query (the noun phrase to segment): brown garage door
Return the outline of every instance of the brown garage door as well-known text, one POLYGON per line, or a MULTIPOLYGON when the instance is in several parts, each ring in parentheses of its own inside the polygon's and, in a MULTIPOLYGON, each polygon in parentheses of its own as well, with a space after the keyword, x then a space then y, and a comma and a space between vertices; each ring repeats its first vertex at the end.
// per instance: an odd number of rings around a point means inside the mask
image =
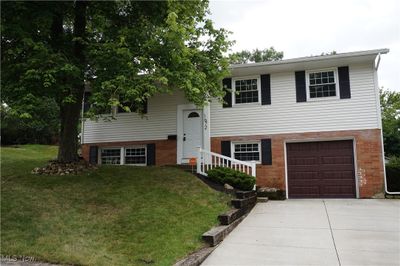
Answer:
POLYGON ((355 186, 354 159, 353 152, 353 140, 347 140, 345 141, 329 141, 319 142, 293 143, 287 144, 288 191, 289 198, 352 198, 356 197, 355 186))

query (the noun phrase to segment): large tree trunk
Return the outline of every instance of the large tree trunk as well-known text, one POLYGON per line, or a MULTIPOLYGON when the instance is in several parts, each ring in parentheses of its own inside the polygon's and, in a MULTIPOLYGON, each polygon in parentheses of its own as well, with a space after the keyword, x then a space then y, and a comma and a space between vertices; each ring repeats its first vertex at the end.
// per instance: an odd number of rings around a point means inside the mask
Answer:
POLYGON ((70 103, 62 102, 60 108, 60 120, 61 124, 58 157, 58 162, 72 162, 78 160, 77 149, 78 151, 78 126, 80 118, 83 98, 85 87, 85 78, 84 76, 86 68, 86 62, 84 50, 85 46, 84 42, 86 29, 86 11, 88 2, 82 1, 76 1, 74 9, 75 16, 74 21, 74 45, 73 50, 75 65, 79 67, 81 71, 80 78, 74 79, 70 94, 74 97, 74 102, 70 103))

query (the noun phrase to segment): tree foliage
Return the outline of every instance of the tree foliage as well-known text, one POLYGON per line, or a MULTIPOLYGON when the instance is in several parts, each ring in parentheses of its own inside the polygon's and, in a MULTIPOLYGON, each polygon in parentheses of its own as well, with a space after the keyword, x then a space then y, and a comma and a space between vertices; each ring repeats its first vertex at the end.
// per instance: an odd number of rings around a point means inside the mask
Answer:
POLYGON ((388 90, 380 89, 380 96, 383 134, 384 141, 385 155, 390 156, 400 156, 400 92, 388 90))
POLYGON ((252 51, 247 50, 243 50, 239 52, 233 53, 229 55, 229 59, 231 64, 239 64, 254 63, 271 61, 275 61, 282 60, 283 56, 284 56, 283 52, 276 51, 273 46, 272 47, 264 49, 260 50, 261 49, 256 49, 252 51))
POLYGON ((219 82, 227 73, 228 61, 223 55, 228 49, 231 43, 227 38, 229 33, 223 29, 216 29, 208 18, 208 1, 169 1, 161 2, 111 1, 98 2, 92 1, 38 2, 3 2, 1 11, 2 43, 1 81, 3 101, 13 109, 16 115, 23 116, 29 112, 24 96, 29 95, 38 99, 45 97, 54 99, 60 110, 60 147, 58 157, 60 161, 76 161, 78 126, 82 100, 85 88, 89 83, 92 93, 90 101, 92 107, 88 114, 92 116, 104 112, 114 106, 119 106, 129 111, 128 101, 140 106, 150 97, 161 92, 184 91, 187 99, 200 106, 215 96, 221 99, 224 94, 219 82))
POLYGON ((38 144, 53 144, 57 141, 59 126, 59 108, 54 99, 43 97, 41 98, 32 96, 28 94, 23 99, 25 106, 24 112, 20 113, 5 104, 0 107, 1 121, 1 143, 6 145, 15 144, 37 143, 38 144))

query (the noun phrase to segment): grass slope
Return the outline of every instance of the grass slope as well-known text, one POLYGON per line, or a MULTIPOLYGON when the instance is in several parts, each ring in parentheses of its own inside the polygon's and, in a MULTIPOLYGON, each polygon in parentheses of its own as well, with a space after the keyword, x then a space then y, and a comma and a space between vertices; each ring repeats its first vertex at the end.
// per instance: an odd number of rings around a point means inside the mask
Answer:
POLYGON ((41 176, 29 174, 34 167, 42 165, 48 160, 56 156, 57 146, 26 145, 19 148, 2 148, 1 225, 1 254, 6 255, 21 255, 32 256, 40 260, 58 263, 90 265, 171 265, 177 260, 201 246, 201 235, 217 222, 217 215, 227 209, 228 196, 211 190, 195 177, 178 169, 163 167, 104 166, 94 172, 75 176, 41 176))

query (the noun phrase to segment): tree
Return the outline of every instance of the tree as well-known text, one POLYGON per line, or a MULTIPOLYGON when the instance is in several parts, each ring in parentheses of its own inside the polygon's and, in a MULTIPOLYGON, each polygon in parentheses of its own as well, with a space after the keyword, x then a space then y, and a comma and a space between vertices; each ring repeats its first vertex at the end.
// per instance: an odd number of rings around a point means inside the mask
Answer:
POLYGON ((64 163, 78 160, 77 149, 78 126, 85 86, 90 86, 92 94, 90 101, 92 106, 89 116, 93 116, 117 106, 129 111, 130 101, 140 106, 155 93, 182 90, 190 101, 200 106, 214 97, 222 99, 224 92, 220 85, 220 81, 227 73, 228 61, 223 55, 232 43, 227 39, 228 31, 214 28, 212 21, 206 18, 208 11, 208 2, 199 0, 184 2, 170 0, 161 2, 110 1, 106 2, 85 1, 61 2, 2 2, 2 36, 1 65, 3 101, 8 105, 21 117, 30 115, 23 97, 28 94, 36 98, 46 97, 54 99, 60 110, 60 127, 58 160, 64 163))
POLYGON ((388 156, 400 156, 400 92, 393 91, 381 89, 380 92, 381 112, 382 118, 382 124, 384 143, 385 154, 388 156))
POLYGON ((254 63, 271 61, 275 61, 282 60, 283 56, 284 56, 283 52, 279 52, 274 49, 274 47, 269 47, 271 48, 264 49, 262 50, 256 49, 251 52, 247 50, 243 50, 229 55, 229 59, 231 64, 239 64, 254 63))
POLYGON ((53 99, 44 97, 42 98, 36 97, 32 97, 28 93, 23 100, 25 104, 25 111, 24 115, 21 115, 12 108, 4 104, 0 107, 1 121, 1 143, 6 145, 15 144, 37 143, 40 144, 54 144, 58 138, 59 122, 58 118, 59 114, 59 108, 53 99))

